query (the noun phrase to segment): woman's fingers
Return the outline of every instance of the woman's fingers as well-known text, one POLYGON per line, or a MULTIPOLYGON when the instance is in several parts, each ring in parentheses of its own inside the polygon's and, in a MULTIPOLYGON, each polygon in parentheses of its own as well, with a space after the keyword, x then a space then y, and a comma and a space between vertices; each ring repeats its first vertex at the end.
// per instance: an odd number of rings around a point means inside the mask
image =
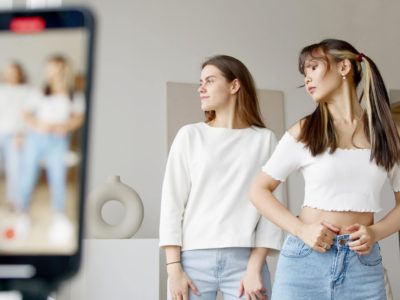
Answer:
POLYGON ((322 221, 321 224, 322 225, 327 228, 331 231, 337 234, 340 232, 340 228, 337 227, 325 221, 322 221))
POLYGON ((360 225, 358 224, 353 224, 353 225, 346 227, 345 230, 346 232, 350 232, 352 233, 358 231, 360 229, 360 225))
POLYGON ((200 293, 197 288, 191 280, 189 283, 189 287, 192 289, 193 293, 199 296, 200 296, 200 293))
POLYGON ((242 297, 242 296, 244 292, 244 288, 243 281, 242 282, 241 280, 239 289, 238 294, 238 298, 242 297))

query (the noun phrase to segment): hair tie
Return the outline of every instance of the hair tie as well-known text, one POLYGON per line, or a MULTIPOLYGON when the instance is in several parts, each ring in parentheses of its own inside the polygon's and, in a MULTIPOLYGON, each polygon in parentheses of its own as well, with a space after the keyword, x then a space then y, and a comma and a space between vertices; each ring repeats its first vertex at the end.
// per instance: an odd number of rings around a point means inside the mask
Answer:
POLYGON ((356 60, 359 62, 363 62, 362 61, 365 56, 361 51, 357 56, 356 60))

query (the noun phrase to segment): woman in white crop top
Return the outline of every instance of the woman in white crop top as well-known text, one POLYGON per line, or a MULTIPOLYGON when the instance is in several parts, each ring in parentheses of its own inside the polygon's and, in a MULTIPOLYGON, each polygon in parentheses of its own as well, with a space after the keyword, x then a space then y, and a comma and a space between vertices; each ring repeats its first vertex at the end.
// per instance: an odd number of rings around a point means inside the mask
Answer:
POLYGON ((215 300, 218 291, 223 292, 225 300, 234 299, 253 299, 264 300, 271 292, 269 272, 266 263, 266 256, 280 249, 283 233, 277 226, 263 218, 249 201, 248 190, 254 177, 273 151, 276 139, 273 133, 265 127, 260 115, 254 83, 250 73, 242 63, 233 57, 220 55, 210 58, 202 66, 199 90, 202 109, 205 113, 205 122, 187 125, 181 128, 177 134, 171 147, 166 168, 162 192, 160 227, 160 246, 165 248, 169 286, 169 299, 194 299, 215 300))
POLYGON ((386 300, 380 252, 377 242, 400 230, 400 174, 398 165, 400 156, 400 138, 395 124, 391 116, 387 92, 378 69, 372 60, 348 43, 340 40, 329 39, 306 47, 300 52, 299 69, 304 76, 305 88, 317 105, 315 111, 301 120, 283 136, 270 159, 257 177, 251 189, 251 200, 263 215, 289 233, 282 248, 277 268, 272 298, 277 300, 296 299, 357 299, 386 300), (305 182, 305 196, 304 203, 298 218, 288 211, 271 193, 296 169, 303 174, 305 182), (384 183, 388 178, 391 183, 397 204, 382 220, 374 224, 374 214, 380 210, 380 194, 384 183), (362 93, 359 101, 356 90, 358 85, 362 93))

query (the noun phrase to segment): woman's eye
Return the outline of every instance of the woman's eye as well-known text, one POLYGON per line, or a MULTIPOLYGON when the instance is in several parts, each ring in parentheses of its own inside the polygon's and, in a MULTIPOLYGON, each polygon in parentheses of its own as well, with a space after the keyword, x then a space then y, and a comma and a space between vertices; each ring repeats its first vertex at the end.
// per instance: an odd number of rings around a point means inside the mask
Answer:
POLYGON ((313 71, 317 69, 317 65, 313 65, 312 67, 311 65, 311 68, 313 71))

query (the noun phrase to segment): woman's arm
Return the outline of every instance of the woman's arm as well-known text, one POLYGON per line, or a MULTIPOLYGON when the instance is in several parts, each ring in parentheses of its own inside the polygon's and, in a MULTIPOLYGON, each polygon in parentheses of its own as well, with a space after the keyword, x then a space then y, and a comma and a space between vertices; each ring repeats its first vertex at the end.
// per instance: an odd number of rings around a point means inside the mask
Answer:
POLYGON ((84 114, 77 114, 73 113, 67 122, 60 124, 56 124, 52 125, 52 132, 53 132, 58 135, 65 135, 76 130, 81 127, 84 121, 84 114))
POLYGON ((47 133, 51 132, 52 128, 52 125, 49 123, 39 121, 32 112, 28 111, 24 111, 23 114, 23 119, 28 126, 33 129, 43 133, 47 133))
POLYGON ((283 205, 274 197, 273 192, 280 183, 280 182, 262 171, 256 178, 251 188, 250 193, 251 201, 261 214, 275 224, 284 230, 298 237, 315 250, 321 252, 326 252, 332 244, 335 233, 339 233, 339 229, 330 224, 325 222, 309 224, 304 224, 301 220, 296 217, 283 205))
POLYGON ((200 295, 199 291, 192 281, 183 270, 181 262, 181 246, 174 246, 166 246, 164 247, 166 254, 166 265, 169 281, 169 289, 173 299, 180 300, 185 300, 189 299, 189 289, 191 289, 196 295, 200 295))
POLYGON ((347 228, 348 231, 353 232, 350 236, 350 240, 354 240, 349 245, 350 249, 362 255, 367 254, 372 250, 374 243, 379 241, 387 237, 396 232, 400 231, 400 192, 395 192, 395 207, 391 210, 388 213, 385 217, 378 222, 372 225, 368 226, 361 225, 355 224, 347 228))
POLYGON ((247 269, 245 275, 241 281, 239 289, 238 297, 240 298, 244 294, 248 299, 252 299, 255 297, 260 300, 267 299, 265 295, 266 289, 262 275, 262 271, 263 267, 266 262, 266 258, 268 254, 269 248, 257 247, 252 249, 247 266, 247 269))

